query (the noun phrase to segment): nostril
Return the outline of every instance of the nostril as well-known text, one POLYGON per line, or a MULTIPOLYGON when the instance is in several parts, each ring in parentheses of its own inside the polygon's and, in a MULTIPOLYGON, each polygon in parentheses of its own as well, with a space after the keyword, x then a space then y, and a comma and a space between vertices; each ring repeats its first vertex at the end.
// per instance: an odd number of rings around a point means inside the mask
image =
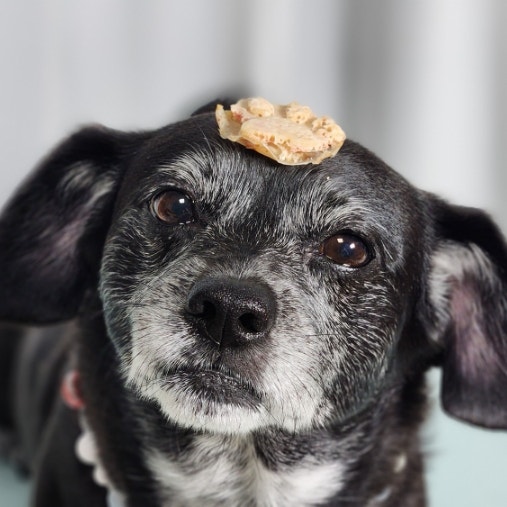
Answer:
POLYGON ((217 312, 216 305, 210 300, 206 298, 201 294, 195 294, 190 297, 187 303, 186 310, 191 316, 202 318, 207 320, 215 318, 217 312))
POLYGON ((201 305, 200 304, 201 308, 199 312, 194 314, 197 316, 206 320, 211 320, 215 319, 217 315, 217 311, 216 307, 212 302, 208 301, 203 301, 201 305))
POLYGON ((261 332, 265 329, 266 325, 265 319, 253 313, 246 313, 241 315, 238 320, 242 328, 248 333, 257 333, 261 332))

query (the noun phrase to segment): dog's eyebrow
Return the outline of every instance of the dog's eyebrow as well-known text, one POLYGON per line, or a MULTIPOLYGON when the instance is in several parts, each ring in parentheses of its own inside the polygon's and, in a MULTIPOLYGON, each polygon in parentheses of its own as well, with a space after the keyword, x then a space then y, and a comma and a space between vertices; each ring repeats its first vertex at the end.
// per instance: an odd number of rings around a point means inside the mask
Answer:
POLYGON ((203 170, 209 172, 209 167, 210 159, 202 152, 192 152, 194 153, 182 155, 169 163, 158 166, 155 170, 157 175, 161 175, 170 179, 177 183, 181 183, 191 187, 195 187, 201 184, 203 180, 203 170))
POLYGON ((158 180, 163 179, 170 184, 180 185, 196 193, 205 201, 212 202, 219 198, 222 206, 227 203, 232 204, 242 203, 242 210, 248 210, 248 203, 253 202, 252 197, 261 187, 262 177, 257 179, 251 174, 261 174, 264 169, 262 160, 249 160, 245 163, 244 153, 234 149, 229 149, 220 145, 213 146, 212 142, 206 148, 193 146, 185 153, 181 154, 165 164, 160 164, 155 170, 158 180))
POLYGON ((304 176, 301 182, 294 190, 294 199, 290 200, 300 209, 304 211, 301 217, 302 224, 307 224, 322 230, 330 230, 338 228, 346 229, 348 225, 362 228, 366 233, 370 228, 382 234, 393 233, 387 225, 382 222, 382 210, 378 209, 377 203, 368 196, 363 195, 363 191, 358 191, 355 185, 351 185, 344 179, 337 179, 324 175, 315 177, 315 172, 311 171, 304 176))
POLYGON ((322 207, 318 218, 322 225, 327 228, 332 228, 341 227, 346 229, 348 224, 357 227, 364 228, 366 233, 371 227, 372 222, 375 229, 382 233, 388 234, 390 231, 375 219, 375 212, 359 200, 355 199, 343 200, 339 206, 322 207))
POLYGON ((199 188, 201 184, 209 185, 209 178, 219 178, 224 180, 231 179, 235 179, 239 173, 234 168, 239 168, 244 165, 244 160, 239 153, 231 149, 227 149, 222 146, 214 146, 211 143, 207 149, 199 146, 191 146, 188 151, 179 155, 172 160, 168 162, 160 164, 154 169, 156 173, 177 181, 199 188))

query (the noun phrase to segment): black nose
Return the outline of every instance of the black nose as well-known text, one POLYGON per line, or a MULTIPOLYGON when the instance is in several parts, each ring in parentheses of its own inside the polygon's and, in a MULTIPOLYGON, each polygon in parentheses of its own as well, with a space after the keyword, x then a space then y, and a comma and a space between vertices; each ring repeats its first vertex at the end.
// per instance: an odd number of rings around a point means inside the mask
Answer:
POLYGON ((204 279, 196 283, 190 292, 187 302, 186 312, 202 334, 211 340, 220 348, 244 345, 265 338, 272 327, 276 316, 276 305, 274 295, 268 286, 254 281, 220 277, 204 279))

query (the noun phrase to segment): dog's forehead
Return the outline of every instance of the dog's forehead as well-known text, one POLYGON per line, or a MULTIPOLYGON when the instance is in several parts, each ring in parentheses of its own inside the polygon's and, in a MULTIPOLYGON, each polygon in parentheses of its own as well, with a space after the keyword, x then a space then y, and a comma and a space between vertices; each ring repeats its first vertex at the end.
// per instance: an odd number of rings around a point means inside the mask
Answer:
POLYGON ((252 208, 287 215, 296 211, 305 222, 321 219, 325 222, 333 221, 345 214, 358 220, 370 220, 385 228, 399 228, 398 222, 409 222, 418 206, 419 193, 399 175, 366 149, 354 142, 348 140, 336 156, 317 165, 284 166, 239 145, 220 138, 213 115, 204 114, 168 127, 160 131, 144 146, 127 175, 123 193, 137 193, 152 194, 160 188, 179 187, 187 191, 195 198, 208 204, 219 203, 222 208, 234 206, 234 213, 241 214, 252 208))

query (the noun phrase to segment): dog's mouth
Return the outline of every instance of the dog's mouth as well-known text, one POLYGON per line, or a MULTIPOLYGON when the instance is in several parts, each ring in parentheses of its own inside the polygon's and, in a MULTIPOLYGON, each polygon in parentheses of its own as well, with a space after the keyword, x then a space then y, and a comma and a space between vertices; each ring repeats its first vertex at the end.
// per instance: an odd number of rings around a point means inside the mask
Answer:
POLYGON ((162 386, 167 389, 176 389, 181 392, 193 397, 201 398, 206 401, 221 404, 228 404, 253 408, 259 405, 262 400, 261 394, 253 387, 251 383, 244 379, 240 376, 232 372, 217 368, 197 368, 187 366, 183 367, 178 367, 164 372, 162 379, 162 386))

